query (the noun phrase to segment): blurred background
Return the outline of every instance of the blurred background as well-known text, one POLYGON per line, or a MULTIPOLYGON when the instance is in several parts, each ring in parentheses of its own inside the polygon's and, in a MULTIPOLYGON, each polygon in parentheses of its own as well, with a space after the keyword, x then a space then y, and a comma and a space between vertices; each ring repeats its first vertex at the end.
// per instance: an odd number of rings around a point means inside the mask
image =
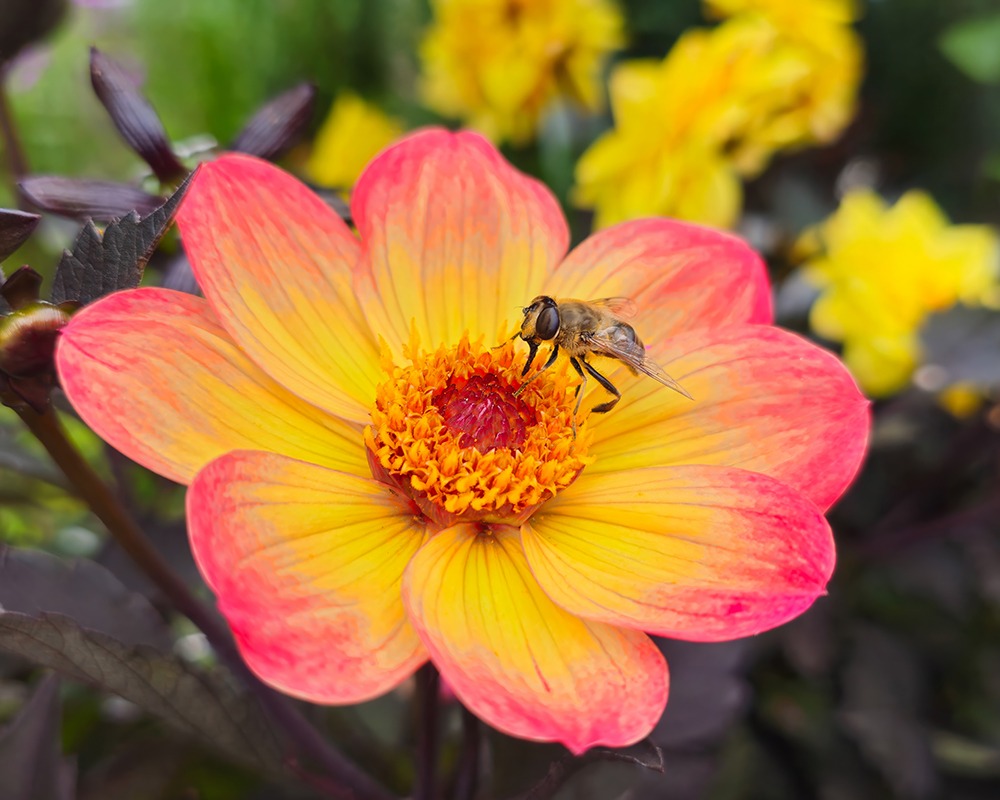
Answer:
MULTIPOLYGON (((30 264, 48 278, 86 216, 102 222, 144 202, 150 211, 202 157, 249 140, 246 125, 269 100, 285 98, 263 114, 282 135, 261 151, 311 183, 339 208, 368 158, 400 132, 431 123, 472 126, 493 138, 516 165, 546 181, 564 205, 577 241, 599 226, 650 214, 665 214, 734 230, 763 252, 772 271, 779 322, 839 352, 876 405, 871 453, 855 486, 832 512, 840 562, 828 595, 797 622, 754 639, 712 646, 662 641, 672 669, 671 703, 652 740, 665 750, 665 774, 596 757, 558 790, 564 798, 759 798, 763 799, 1000 798, 1000 310, 1000 3, 993 0, 315 0, 0 0, 0 207, 45 211, 42 224, 4 269, 30 264), (154 107, 181 168, 151 166, 120 136, 121 118, 92 89, 92 59, 111 58, 122 79, 154 107)), ((19 770, 63 776, 35 797, 104 799, 309 797, 308 787, 281 785, 207 722, 199 737, 165 713, 67 679, 58 685, 22 658, 0 655, 0 779, 19 770)), ((212 656, 196 630, 165 618, 162 598, 118 550, 9 410, 0 406, 0 541, 23 548, 17 579, 119 639, 171 649, 178 663, 211 668, 212 656), (151 620, 127 629, 117 611, 127 605, 151 620)), ((351 755, 400 793, 413 780, 410 687, 368 705, 308 711, 351 755)), ((66 413, 74 441, 120 492, 177 572, 200 587, 184 536, 182 491, 118 456, 66 413)), ((563 750, 490 735, 481 797, 508 797, 539 782, 563 750)), ((189 289, 182 255, 168 235, 145 280, 189 289)), ((447 705, 444 758, 458 758, 460 709, 447 705)))

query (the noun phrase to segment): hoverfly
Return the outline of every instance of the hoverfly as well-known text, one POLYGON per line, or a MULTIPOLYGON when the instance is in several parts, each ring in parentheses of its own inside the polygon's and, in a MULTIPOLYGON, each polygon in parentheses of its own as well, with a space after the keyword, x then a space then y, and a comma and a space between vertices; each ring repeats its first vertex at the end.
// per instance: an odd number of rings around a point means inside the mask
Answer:
POLYGON ((621 400, 621 392, 587 360, 591 356, 601 356, 621 361, 635 374, 641 373, 676 391, 689 399, 694 399, 679 383, 645 355, 645 347, 634 328, 620 317, 634 314, 634 305, 629 299, 617 297, 585 301, 566 299, 557 301, 551 297, 542 295, 535 298, 522 311, 524 315, 520 330, 513 338, 521 337, 529 346, 529 355, 521 375, 527 375, 535 358, 540 342, 551 342, 552 350, 546 362, 538 372, 522 384, 513 394, 518 395, 527 385, 555 363, 561 350, 565 353, 582 380, 577 389, 577 400, 574 410, 574 421, 581 405, 588 376, 593 377, 613 398, 592 408, 593 413, 607 413, 621 400))

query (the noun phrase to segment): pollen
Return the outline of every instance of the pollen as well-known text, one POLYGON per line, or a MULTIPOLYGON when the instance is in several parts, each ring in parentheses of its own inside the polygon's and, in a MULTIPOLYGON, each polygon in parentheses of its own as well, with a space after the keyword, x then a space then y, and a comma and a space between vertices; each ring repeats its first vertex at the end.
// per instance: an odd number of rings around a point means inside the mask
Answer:
POLYGON ((378 387, 370 424, 363 433, 374 478, 394 486, 413 500, 422 513, 438 524, 450 525, 460 521, 517 524, 527 518, 533 510, 571 484, 591 459, 586 455, 589 436, 584 425, 574 437, 573 412, 577 379, 568 375, 564 365, 549 370, 527 385, 520 395, 513 394, 526 381, 521 375, 527 353, 510 342, 494 350, 463 338, 456 347, 427 352, 412 344, 405 354, 409 365, 386 364, 390 377, 378 387))

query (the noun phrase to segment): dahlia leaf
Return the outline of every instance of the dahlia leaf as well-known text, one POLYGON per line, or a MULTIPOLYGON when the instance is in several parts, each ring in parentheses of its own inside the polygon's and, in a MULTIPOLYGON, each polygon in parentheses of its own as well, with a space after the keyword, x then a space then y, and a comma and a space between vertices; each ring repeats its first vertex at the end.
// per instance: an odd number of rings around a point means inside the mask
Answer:
POLYGON ((105 634, 130 645, 142 645, 169 650, 172 640, 164 620, 145 598, 126 589, 110 571, 94 562, 85 559, 67 561, 42 551, 0 546, 0 606, 4 611, 28 614, 51 613, 67 615, 83 628, 105 634))
POLYGON ((256 701, 240 692, 227 674, 220 671, 206 672, 195 668, 174 655, 162 653, 145 646, 130 646, 108 635, 84 628, 74 620, 60 614, 26 614, 7 611, 0 614, 0 648, 75 680, 118 695, 159 719, 183 735, 200 741, 233 761, 276 775, 283 772, 282 750, 256 701))
POLYGON ((29 237, 41 219, 38 215, 13 209, 0 209, 0 261, 4 260, 15 252, 29 237))
POLYGON ((256 112, 233 142, 229 149, 253 155, 266 160, 273 160, 287 151, 304 131, 313 116, 316 87, 309 83, 302 83, 267 102, 256 112))
POLYGON ((75 179, 58 176, 32 176, 21 181, 19 186, 23 194, 37 207, 48 212, 78 219, 90 218, 104 222, 128 215, 133 210, 143 215, 152 213, 163 203, 163 199, 128 184, 109 181, 75 179))
POLYGON ((143 158, 161 181, 171 181, 187 171, 174 154, 168 137, 159 116, 128 73, 120 64, 95 48, 91 48, 90 72, 93 88, 122 137, 133 150, 143 158))
POLYGON ((65 251, 56 271, 51 298, 54 304, 70 301, 86 304, 115 291, 138 287, 144 268, 174 217, 189 184, 189 177, 160 208, 142 218, 134 210, 121 219, 111 222, 102 234, 92 222, 88 222, 79 234, 72 250, 65 251))
POLYGON ((15 719, 0 730, 0 773, 4 778, 4 797, 14 800, 72 800, 76 795, 74 790, 76 770, 71 760, 62 758, 60 744, 60 724, 59 679, 50 675, 40 682, 31 697, 22 707, 15 719))

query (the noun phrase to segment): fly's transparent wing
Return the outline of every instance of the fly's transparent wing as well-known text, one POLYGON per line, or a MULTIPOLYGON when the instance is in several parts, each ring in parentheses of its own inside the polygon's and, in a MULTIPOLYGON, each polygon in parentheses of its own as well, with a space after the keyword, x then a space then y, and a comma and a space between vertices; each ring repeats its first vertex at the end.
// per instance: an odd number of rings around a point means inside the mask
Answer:
POLYGON ((589 347, 595 353, 619 360, 634 370, 643 374, 674 390, 689 399, 694 399, 679 383, 654 362, 646 357, 644 347, 631 339, 615 328, 608 328, 593 335, 586 340, 589 347))
POLYGON ((636 305, 630 298, 624 297, 609 297, 586 301, 588 304, 606 309, 615 316, 624 319, 629 319, 635 317, 638 310, 636 305))

